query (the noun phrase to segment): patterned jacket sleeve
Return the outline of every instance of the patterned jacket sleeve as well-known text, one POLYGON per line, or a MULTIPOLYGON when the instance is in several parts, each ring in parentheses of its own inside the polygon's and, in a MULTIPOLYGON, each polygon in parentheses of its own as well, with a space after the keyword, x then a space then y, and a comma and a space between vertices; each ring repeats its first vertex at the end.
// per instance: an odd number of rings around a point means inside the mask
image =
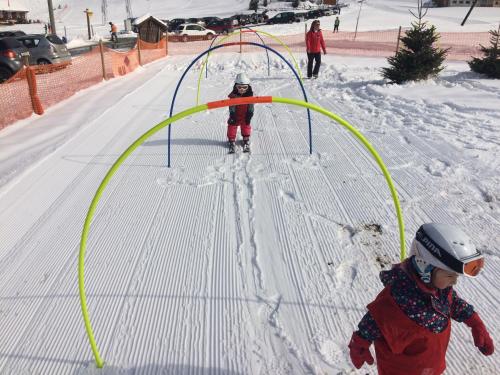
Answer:
POLYGON ((358 325, 359 330, 358 331, 359 336, 366 340, 370 341, 374 341, 378 339, 382 336, 380 331, 375 321, 368 311, 361 320, 358 325))
POLYGON ((451 318, 459 322, 463 322, 468 319, 473 315, 474 311, 474 307, 459 297, 455 290, 452 290, 452 297, 451 318))

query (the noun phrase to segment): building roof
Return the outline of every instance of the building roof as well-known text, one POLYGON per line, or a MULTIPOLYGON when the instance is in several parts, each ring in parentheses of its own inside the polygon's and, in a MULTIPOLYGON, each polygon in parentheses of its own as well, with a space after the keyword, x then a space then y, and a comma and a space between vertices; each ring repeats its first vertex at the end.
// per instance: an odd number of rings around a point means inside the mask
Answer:
POLYGON ((140 17, 137 17, 133 22, 134 25, 138 25, 151 18, 158 22, 159 24, 164 26, 166 29, 167 25, 164 22, 148 13, 140 17))
POLYGON ((8 11, 25 12, 29 12, 29 9, 25 6, 23 1, 17 0, 0 0, 0 11, 8 11))

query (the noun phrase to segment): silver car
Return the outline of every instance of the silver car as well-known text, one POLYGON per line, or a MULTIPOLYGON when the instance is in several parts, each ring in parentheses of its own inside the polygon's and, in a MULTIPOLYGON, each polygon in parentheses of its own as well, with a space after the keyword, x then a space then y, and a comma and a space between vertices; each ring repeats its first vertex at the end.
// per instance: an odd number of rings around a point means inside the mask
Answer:
POLYGON ((29 59, 30 65, 54 64, 63 63, 71 63, 71 56, 65 45, 57 35, 52 35, 32 34, 30 35, 21 36, 15 37, 30 51, 30 57, 29 59))

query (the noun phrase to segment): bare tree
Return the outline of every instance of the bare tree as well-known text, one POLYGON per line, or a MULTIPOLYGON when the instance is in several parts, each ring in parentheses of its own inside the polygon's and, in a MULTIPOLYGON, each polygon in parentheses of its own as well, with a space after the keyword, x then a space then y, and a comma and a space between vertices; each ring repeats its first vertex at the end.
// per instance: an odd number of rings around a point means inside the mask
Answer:
POLYGON ((428 7, 424 7, 423 4, 423 0, 417 0, 417 14, 415 14, 410 8, 409 11, 414 17, 418 19, 418 25, 421 25, 422 21, 423 17, 424 18, 428 11, 428 7))

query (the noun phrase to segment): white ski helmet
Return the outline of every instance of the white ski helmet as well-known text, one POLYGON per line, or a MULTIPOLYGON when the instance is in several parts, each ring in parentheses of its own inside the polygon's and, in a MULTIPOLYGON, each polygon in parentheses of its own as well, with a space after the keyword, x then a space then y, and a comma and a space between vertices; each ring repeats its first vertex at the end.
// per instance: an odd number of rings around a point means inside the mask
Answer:
POLYGON ((410 255, 416 255, 414 263, 422 273, 428 264, 438 268, 470 277, 474 277, 478 275, 484 265, 483 255, 476 248, 469 237, 460 229, 454 226, 446 224, 430 223, 422 225, 418 230, 412 244, 410 255))
POLYGON ((249 85, 250 84, 250 80, 248 76, 244 73, 238 73, 235 80, 235 84, 245 85, 249 85))

